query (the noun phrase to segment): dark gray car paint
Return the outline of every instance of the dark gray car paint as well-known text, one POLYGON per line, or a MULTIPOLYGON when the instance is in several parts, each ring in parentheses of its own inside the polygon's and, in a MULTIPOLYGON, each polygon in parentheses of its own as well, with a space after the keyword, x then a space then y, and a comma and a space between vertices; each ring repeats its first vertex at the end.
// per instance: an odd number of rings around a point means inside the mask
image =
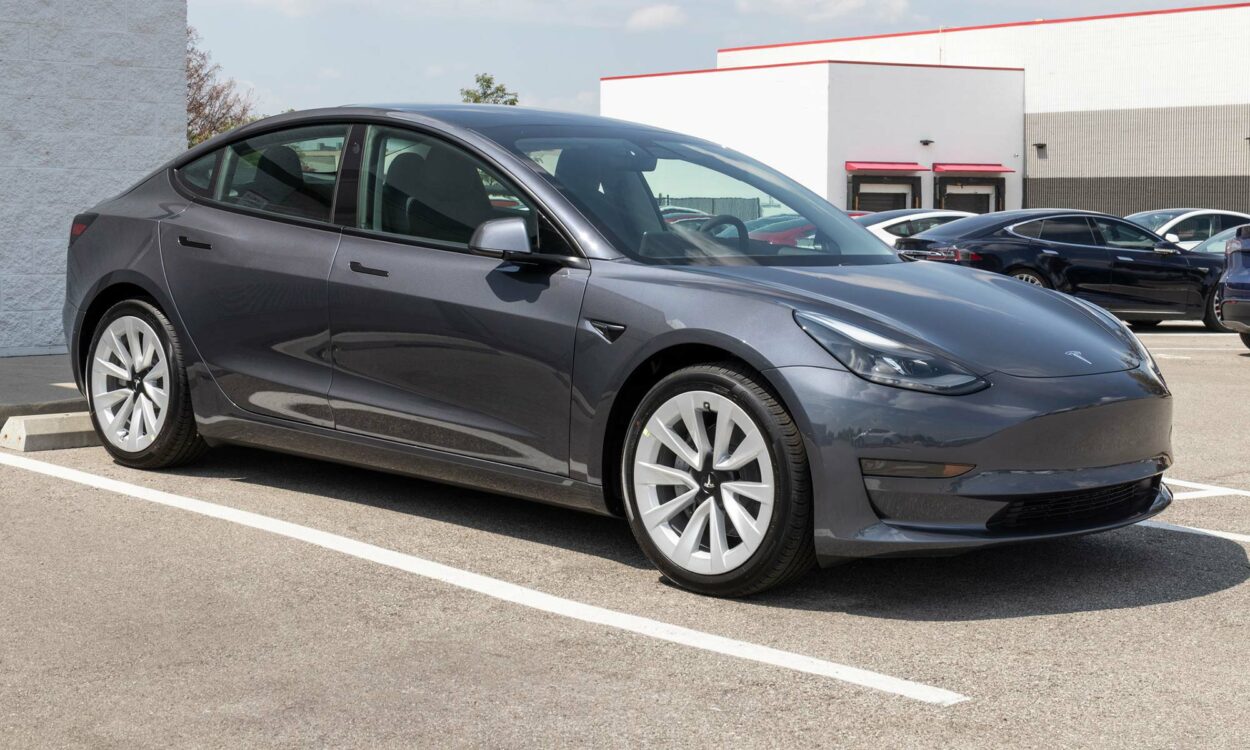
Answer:
MULTIPOLYGON (((652 267, 626 260, 528 163, 481 135, 500 116, 595 126, 599 118, 491 109, 437 107, 409 113, 387 108, 344 108, 270 118, 195 148, 131 190, 95 209, 101 216, 70 251, 66 321, 78 378, 96 300, 117 282, 137 285, 168 311, 190 345, 185 353, 199 431, 210 441, 249 444, 431 478, 604 513, 613 507, 603 489, 620 467, 604 456, 611 420, 634 407, 616 400, 623 387, 657 355, 692 346, 713 347, 759 371, 793 414, 811 459, 818 554, 825 563, 844 556, 942 551, 1013 540, 974 529, 1002 503, 985 497, 1069 490, 1159 475, 1169 462, 1170 396, 1148 367, 1086 312, 1052 294, 991 273, 931 264, 809 268, 652 267), (537 269, 446 250, 400 246, 346 232, 331 262, 323 249, 340 241, 337 228, 270 218, 197 202, 171 184, 170 169, 229 141, 286 125, 321 121, 371 121, 413 126, 472 150, 522 187, 531 201, 574 241, 586 260, 537 269), (846 371, 792 321, 794 309, 824 312, 870 327, 889 326, 946 352, 985 375, 993 386, 979 393, 953 398, 873 385, 846 371), (234 238, 248 227, 279 257, 314 246, 293 274, 252 261, 257 278, 225 277, 235 261, 196 259, 168 241, 188 233, 234 238), (883 480, 860 475, 860 456, 975 463, 979 471, 956 480, 883 480), (226 295, 233 329, 200 331, 226 295), (351 273, 347 263, 365 258, 393 272, 386 278, 351 273), (197 269, 223 286, 205 293, 186 289, 197 269), (439 284, 428 286, 415 269, 423 253, 439 284), (590 322, 624 329, 612 342, 590 322), (251 354, 226 350, 231 332, 251 354), (326 316, 313 288, 322 284, 326 316)), ((1121 525, 1161 511, 1171 496, 1161 487, 1153 507, 1121 525)))

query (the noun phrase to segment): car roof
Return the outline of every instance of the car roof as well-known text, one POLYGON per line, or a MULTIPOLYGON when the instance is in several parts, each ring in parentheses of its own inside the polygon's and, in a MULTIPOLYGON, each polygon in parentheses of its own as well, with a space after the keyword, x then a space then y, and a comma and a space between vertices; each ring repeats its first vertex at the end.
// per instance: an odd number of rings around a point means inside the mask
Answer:
POLYGON ((968 214, 966 212, 949 209, 919 208, 909 208, 907 209, 897 209, 867 214, 862 217, 855 217, 862 219, 867 219, 871 218, 873 224, 889 221, 894 219, 920 215, 925 214, 968 214))
POLYGON ((956 220, 915 235, 917 237, 929 237, 950 238, 975 236, 988 231, 996 231, 1003 227, 1027 221, 1050 217, 1075 215, 1124 219, 1100 212, 1074 209, 1048 208, 1030 208, 1013 210, 976 215, 956 220))

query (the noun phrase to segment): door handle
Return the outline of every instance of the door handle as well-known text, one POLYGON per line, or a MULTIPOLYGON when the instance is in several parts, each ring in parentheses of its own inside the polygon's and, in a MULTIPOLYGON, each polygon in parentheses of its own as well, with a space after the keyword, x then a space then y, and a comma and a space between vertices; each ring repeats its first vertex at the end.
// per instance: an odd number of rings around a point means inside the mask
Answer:
POLYGON ((1121 256, 1117 256, 1117 260, 1127 262, 1134 262, 1135 259, 1131 257, 1121 256))
POLYGON ((389 271, 366 266, 357 261, 350 261, 349 266, 350 270, 356 273, 385 277, 389 277, 389 271))
POLYGON ((196 241, 184 235, 179 235, 178 240, 179 244, 185 247, 206 250, 211 250, 212 246, 211 243, 196 241))

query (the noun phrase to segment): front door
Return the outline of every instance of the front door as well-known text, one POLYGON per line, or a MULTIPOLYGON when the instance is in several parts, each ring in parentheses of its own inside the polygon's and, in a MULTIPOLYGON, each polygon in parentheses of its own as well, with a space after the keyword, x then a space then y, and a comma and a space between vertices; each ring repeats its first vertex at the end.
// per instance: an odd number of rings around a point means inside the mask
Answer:
POLYGON ((413 131, 369 126, 363 145, 356 227, 346 230, 330 279, 331 328, 335 367, 331 398, 338 429, 558 474, 568 473, 568 435, 574 338, 589 271, 559 266, 527 266, 468 254, 466 245, 475 227, 487 219, 521 215, 528 221, 537 251, 566 255, 572 251, 538 212, 485 164, 458 148, 413 131))
POLYGON ((1174 249, 1155 249, 1159 239, 1130 223, 1112 219, 1096 218, 1094 222, 1110 252, 1112 263, 1112 292, 1115 297, 1114 310, 1126 314, 1157 315, 1163 318, 1184 316, 1203 305, 1201 293, 1205 269, 1191 267, 1184 252, 1174 249))
POLYGON ((339 228, 330 223, 330 208, 346 132, 345 126, 315 126, 264 135, 224 147, 221 154, 212 156, 214 170, 199 192, 206 202, 191 204, 185 211, 160 223, 160 244, 164 269, 181 323, 220 388, 232 402, 246 411, 325 426, 333 425, 328 398, 332 369, 329 353, 329 327, 326 285, 340 237, 339 228))

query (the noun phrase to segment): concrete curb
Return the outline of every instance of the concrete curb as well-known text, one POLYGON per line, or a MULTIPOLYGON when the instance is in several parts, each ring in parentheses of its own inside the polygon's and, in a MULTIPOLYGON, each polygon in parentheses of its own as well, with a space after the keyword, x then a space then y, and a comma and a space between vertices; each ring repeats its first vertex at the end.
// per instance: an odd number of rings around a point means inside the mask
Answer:
POLYGON ((8 418, 0 430, 0 448, 21 452, 29 452, 86 447, 100 445, 88 412, 70 413, 16 416, 8 418))
POLYGON ((63 414, 83 411, 87 409, 87 402, 84 397, 75 393, 74 397, 70 398, 46 402, 18 404, 0 403, 0 425, 13 416, 22 416, 57 414, 63 414))

